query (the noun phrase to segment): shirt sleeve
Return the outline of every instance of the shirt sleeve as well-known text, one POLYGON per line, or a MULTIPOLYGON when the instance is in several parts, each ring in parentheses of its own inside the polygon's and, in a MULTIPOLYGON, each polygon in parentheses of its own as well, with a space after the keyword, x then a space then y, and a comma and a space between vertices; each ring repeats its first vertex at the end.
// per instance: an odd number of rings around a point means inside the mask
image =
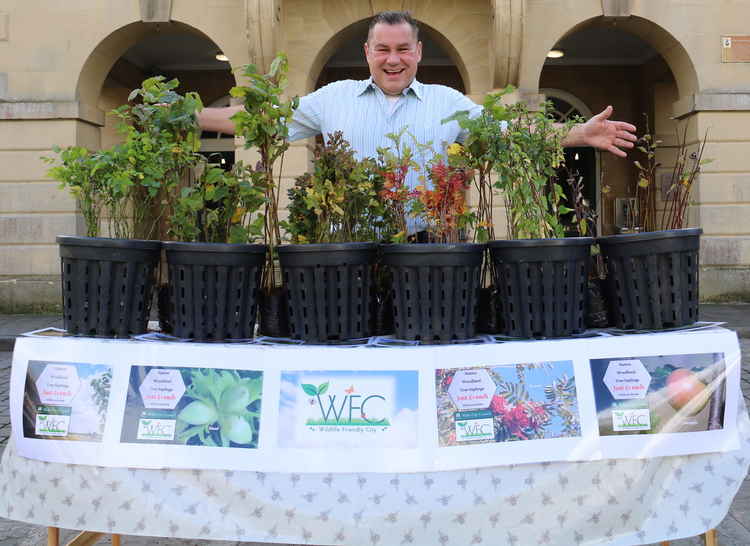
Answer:
MULTIPOLYGON (((455 111, 468 110, 471 118, 479 116, 483 109, 482 106, 476 103, 466 96, 462 94, 458 94, 455 106, 455 111)), ((468 130, 461 129, 456 139, 456 142, 463 143, 468 134, 468 130)))
MULTIPOLYGON (((483 110, 482 105, 476 103, 464 95, 462 95, 463 100, 456 110, 456 111, 465 110, 469 110, 470 116, 472 118, 478 117, 483 110)), ((468 135, 468 131, 464 129, 461 129, 456 139, 457 142, 463 144, 468 135)), ((504 120, 500 122, 501 131, 504 133, 507 129, 508 125, 507 121, 504 120)))
POLYGON ((326 86, 300 98, 298 107, 294 112, 292 119, 289 124, 289 141, 294 141, 318 135, 322 133, 321 124, 321 110, 323 102, 322 94, 325 92, 326 86))

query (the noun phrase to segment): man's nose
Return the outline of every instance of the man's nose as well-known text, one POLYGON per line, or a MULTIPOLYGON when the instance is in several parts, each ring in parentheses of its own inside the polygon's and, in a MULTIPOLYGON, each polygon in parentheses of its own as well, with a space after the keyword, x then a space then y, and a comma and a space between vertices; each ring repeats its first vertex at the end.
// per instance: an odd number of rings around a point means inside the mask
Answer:
POLYGON ((387 57, 386 62, 390 64, 396 64, 400 63, 400 56, 397 51, 390 51, 387 57))

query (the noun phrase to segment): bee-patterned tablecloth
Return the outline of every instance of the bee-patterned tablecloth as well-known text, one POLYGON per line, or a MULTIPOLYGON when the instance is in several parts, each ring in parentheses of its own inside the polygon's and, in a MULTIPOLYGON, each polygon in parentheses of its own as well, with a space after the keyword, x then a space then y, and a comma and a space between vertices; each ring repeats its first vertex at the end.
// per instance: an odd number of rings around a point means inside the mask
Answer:
POLYGON ((494 544, 499 545, 632 545, 697 535, 720 524, 748 470, 750 459, 750 422, 743 402, 739 409, 740 450, 727 453, 573 463, 549 463, 491 467, 473 470, 401 474, 336 474, 272 473, 166 469, 158 470, 115 468, 41 462, 18 456, 12 441, 5 450, 0 468, 0 516, 44 525, 137 535, 328 545, 349 544, 373 546, 494 544))

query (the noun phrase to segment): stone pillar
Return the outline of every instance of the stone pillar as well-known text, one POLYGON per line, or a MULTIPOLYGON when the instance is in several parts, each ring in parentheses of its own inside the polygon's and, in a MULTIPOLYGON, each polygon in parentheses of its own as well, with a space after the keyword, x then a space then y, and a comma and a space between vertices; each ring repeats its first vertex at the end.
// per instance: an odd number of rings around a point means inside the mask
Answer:
POLYGON ((633 0, 601 0, 602 6, 602 13, 605 19, 616 19, 630 17, 632 13, 632 6, 633 0))
POLYGON ((491 8, 492 16, 492 27, 490 45, 491 68, 493 72, 492 82, 494 88, 503 88, 509 84, 518 86, 520 59, 524 33, 525 11, 525 0, 492 0, 491 8))
POLYGON ((708 135, 703 158, 713 160, 703 166, 697 185, 693 187, 692 200, 694 204, 689 213, 688 225, 703 227, 700 263, 701 299, 750 300, 750 156, 747 152, 750 147, 750 93, 741 89, 717 89, 712 91, 693 94, 675 104, 675 116, 688 125, 688 141, 695 143, 692 147, 697 148, 698 142, 708 135))
POLYGON ((246 34, 249 50, 250 62, 257 66, 263 71, 268 71, 271 63, 277 53, 279 44, 283 43, 280 35, 281 29, 281 18, 282 0, 245 0, 246 26, 246 34))
POLYGON ((84 234, 85 230, 74 199, 67 192, 58 189, 58 183, 45 176, 48 166, 42 161, 41 156, 50 156, 53 145, 66 146, 76 144, 94 148, 99 148, 99 128, 104 122, 104 114, 97 109, 77 102, 9 102, 0 104, 0 163, 3 167, 0 171, 0 313, 19 312, 60 311, 60 270, 58 250, 54 239, 59 234, 84 234))
POLYGON ((171 21, 172 0, 140 0, 140 10, 141 20, 146 23, 158 23, 171 21))

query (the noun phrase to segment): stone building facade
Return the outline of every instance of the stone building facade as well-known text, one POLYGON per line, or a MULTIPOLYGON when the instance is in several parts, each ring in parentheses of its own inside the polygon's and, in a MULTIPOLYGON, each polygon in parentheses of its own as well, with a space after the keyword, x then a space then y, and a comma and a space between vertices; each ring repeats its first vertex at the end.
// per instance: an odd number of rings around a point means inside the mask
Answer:
MULTIPOLYGON (((42 157, 55 145, 109 146, 116 137, 106 112, 125 101, 128 93, 146 77, 159 73, 180 78, 183 91, 197 90, 206 104, 223 104, 236 79, 230 68, 253 62, 265 67, 278 49, 288 53, 291 70, 289 93, 302 95, 335 78, 364 78, 366 67, 361 49, 368 18, 376 11, 407 8, 421 23, 426 52, 417 77, 422 81, 452 85, 478 101, 488 92, 513 83, 518 100, 554 99, 564 112, 592 115, 612 103, 616 118, 632 122, 645 132, 644 113, 660 145, 660 174, 671 172, 676 144, 675 130, 687 128, 688 141, 695 147, 708 130, 705 157, 713 159, 700 176, 690 213, 691 224, 704 228, 701 258, 702 298, 749 299, 750 288, 750 37, 744 36, 750 16, 750 0, 397 0, 80 0, 73 2, 0 0, 0 312, 51 309, 59 303, 59 264, 55 235, 84 233, 76 202, 47 177, 42 157), (568 55, 557 61, 546 57, 552 48, 562 48, 568 55), (230 58, 230 64, 214 61, 219 50, 230 58)), ((617 229, 619 198, 627 197, 637 174, 631 160, 581 149, 587 159, 589 189, 599 211, 602 233, 613 233, 617 229)), ((310 152, 305 143, 295 143, 285 159, 284 178, 289 181, 306 170, 310 152)), ((231 138, 206 138, 204 148, 242 157, 249 155, 231 138)), ((502 231, 503 211, 498 208, 496 218, 502 231)))

